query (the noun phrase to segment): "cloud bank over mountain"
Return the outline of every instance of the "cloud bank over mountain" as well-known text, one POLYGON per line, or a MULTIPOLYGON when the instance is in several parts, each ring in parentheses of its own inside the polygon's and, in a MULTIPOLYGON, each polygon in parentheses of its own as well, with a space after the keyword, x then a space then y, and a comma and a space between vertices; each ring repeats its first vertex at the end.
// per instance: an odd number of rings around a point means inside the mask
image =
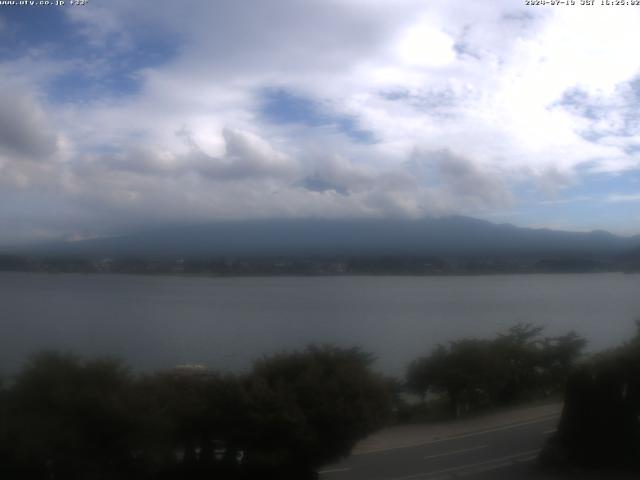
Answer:
POLYGON ((147 227, 228 219, 393 217, 412 218, 460 213, 526 225, 585 230, 604 227, 621 233, 637 233, 640 216, 640 58, 633 52, 640 39, 640 9, 599 7, 533 8, 505 0, 463 5, 453 2, 335 0, 315 1, 232 1, 154 2, 153 9, 143 2, 117 1, 71 8, 1 8, 0 21, 3 43, 0 54, 0 244, 50 238, 85 238, 116 234, 147 227))

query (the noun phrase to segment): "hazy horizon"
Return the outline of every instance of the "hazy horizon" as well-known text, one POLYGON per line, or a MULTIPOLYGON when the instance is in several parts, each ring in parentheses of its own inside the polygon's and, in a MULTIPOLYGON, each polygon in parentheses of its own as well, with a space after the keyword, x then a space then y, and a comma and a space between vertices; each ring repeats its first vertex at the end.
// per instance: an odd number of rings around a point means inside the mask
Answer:
MULTIPOLYGON (((184 231, 188 232, 194 229, 222 227, 226 227, 235 225, 255 228, 260 226, 285 225, 290 227, 299 224, 306 224, 354 226, 365 224, 378 224, 381 228, 386 224, 390 227, 399 224, 409 225, 418 223, 460 218, 464 220, 486 222, 494 227, 511 227, 521 230, 567 234, 609 234, 622 239, 635 240, 640 238, 640 234, 626 233, 621 234, 616 232, 598 228, 590 229, 571 229, 553 228, 542 226, 528 226, 520 225, 509 222, 499 222, 481 218, 456 215, 445 215, 441 216, 427 216, 419 218, 391 217, 309 218, 289 218, 285 217, 213 220, 206 222, 145 225, 137 228, 133 227, 119 231, 101 235, 97 234, 84 236, 76 235, 72 237, 63 236, 48 238, 33 238, 26 240, 3 243, 0 239, 0 254, 18 251, 28 252, 30 247, 36 247, 60 244, 73 245, 95 240, 123 239, 140 236, 149 236, 155 234, 167 234, 174 235, 184 231)), ((327 231, 330 236, 336 232, 327 231)))

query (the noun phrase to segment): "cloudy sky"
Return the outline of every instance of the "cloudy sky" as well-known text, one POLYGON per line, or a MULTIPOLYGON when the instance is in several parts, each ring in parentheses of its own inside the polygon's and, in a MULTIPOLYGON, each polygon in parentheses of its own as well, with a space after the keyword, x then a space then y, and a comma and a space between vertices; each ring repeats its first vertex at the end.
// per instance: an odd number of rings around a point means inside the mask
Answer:
POLYGON ((577 230, 605 229, 624 234, 640 234, 640 7, 565 6, 526 7, 523 0, 452 1, 448 0, 248 0, 172 1, 90 0, 86 6, 0 6, 0 244, 56 238, 76 239, 121 233, 158 225, 196 223, 220 219, 303 217, 413 217, 461 214, 520 225, 577 230))

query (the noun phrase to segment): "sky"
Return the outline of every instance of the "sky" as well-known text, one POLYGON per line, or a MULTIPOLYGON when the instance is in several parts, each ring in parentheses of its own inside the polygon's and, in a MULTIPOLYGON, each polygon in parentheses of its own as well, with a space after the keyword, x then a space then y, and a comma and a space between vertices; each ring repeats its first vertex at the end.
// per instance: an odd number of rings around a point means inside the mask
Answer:
POLYGON ((640 6, 591 6, 526 6, 524 0, 487 0, 476 2, 441 0, 258 0, 172 1, 90 0, 84 5, 3 5, 0 1, 0 245, 57 239, 74 240, 121 234, 160 226, 202 223, 224 219, 289 218, 417 218, 455 214, 524 226, 583 231, 604 229, 626 236, 640 231, 640 6))

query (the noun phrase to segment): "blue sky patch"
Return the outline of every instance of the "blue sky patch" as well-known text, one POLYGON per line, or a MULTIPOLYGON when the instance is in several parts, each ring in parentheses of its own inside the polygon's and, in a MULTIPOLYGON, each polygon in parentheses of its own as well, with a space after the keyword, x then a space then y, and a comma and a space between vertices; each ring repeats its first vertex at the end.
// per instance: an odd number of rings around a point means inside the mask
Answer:
POLYGON ((44 60, 66 62, 66 68, 63 74, 49 78, 43 89, 49 101, 54 103, 81 102, 132 95, 140 91, 140 70, 160 65, 175 57, 179 49, 179 40, 166 33, 130 29, 127 33, 130 45, 122 46, 120 32, 109 33, 99 42, 93 42, 86 36, 81 25, 69 19, 62 7, 44 8, 23 7, 5 9, 0 14, 5 25, 4 33, 10 41, 0 43, 0 60, 9 61, 21 58, 30 53, 44 60))
POLYGON ((349 195, 349 191, 346 187, 336 184, 325 179, 321 176, 317 174, 305 177, 299 184, 302 187, 308 190, 316 192, 335 191, 335 192, 345 196, 349 195))
POLYGON ((270 122, 278 124, 297 124, 312 127, 334 126, 339 131, 359 143, 374 143, 375 139, 372 132, 359 128, 355 118, 326 111, 321 104, 309 98, 295 94, 284 89, 265 89, 260 93, 261 99, 260 114, 270 122))

